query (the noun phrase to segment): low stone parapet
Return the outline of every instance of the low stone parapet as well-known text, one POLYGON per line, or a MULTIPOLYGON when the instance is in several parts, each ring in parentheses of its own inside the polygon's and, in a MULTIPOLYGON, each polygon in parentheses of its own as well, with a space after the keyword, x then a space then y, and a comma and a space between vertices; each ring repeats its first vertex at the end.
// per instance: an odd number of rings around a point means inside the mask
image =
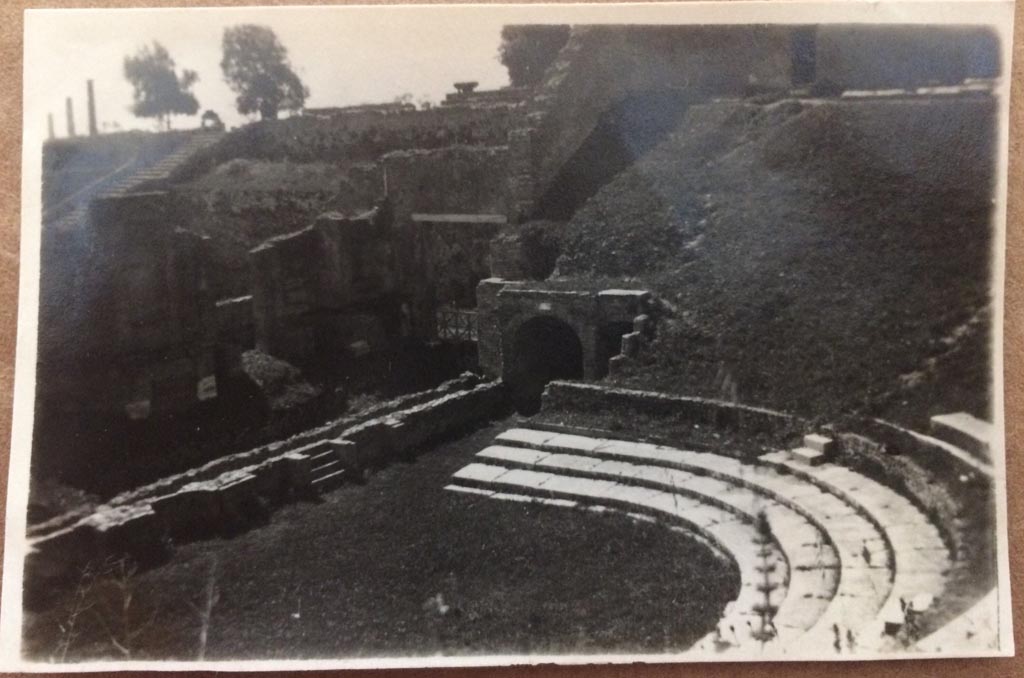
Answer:
POLYGON ((956 482, 962 476, 992 478, 994 473, 992 466, 965 451, 945 441, 905 428, 893 423, 878 419, 869 419, 860 423, 859 428, 872 439, 882 444, 888 453, 901 455, 911 459, 920 466, 934 473, 948 482, 956 482))
POLYGON ((504 385, 499 382, 475 383, 477 378, 464 377, 429 393, 433 398, 407 397, 405 408, 381 407, 372 409, 381 416, 352 422, 346 427, 329 425, 262 449, 241 454, 153 484, 74 521, 53 525, 49 531, 38 527, 30 537, 26 568, 33 573, 25 579, 45 588, 70 578, 81 566, 98 558, 128 554, 142 562, 159 559, 168 539, 179 542, 235 532, 265 517, 266 509, 299 498, 313 496, 313 459, 333 455, 343 467, 360 471, 414 456, 426 445, 506 412, 507 402, 504 385))
POLYGON ((728 428, 750 433, 790 433, 802 427, 802 421, 792 415, 763 408, 697 397, 613 387, 601 384, 563 381, 551 381, 544 391, 542 409, 564 409, 589 413, 638 411, 649 417, 680 419, 718 428, 728 428))

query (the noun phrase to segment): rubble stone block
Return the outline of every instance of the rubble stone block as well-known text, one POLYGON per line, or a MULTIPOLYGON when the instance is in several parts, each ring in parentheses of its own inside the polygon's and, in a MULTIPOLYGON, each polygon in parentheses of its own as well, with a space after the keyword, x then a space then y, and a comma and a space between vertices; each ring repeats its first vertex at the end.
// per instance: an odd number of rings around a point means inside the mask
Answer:
POLYGON ((330 444, 340 462, 344 467, 355 470, 360 468, 360 462, 358 454, 358 445, 354 441, 343 438, 338 438, 330 441, 330 444))
POLYGON ((256 477, 245 472, 229 479, 218 487, 216 493, 220 503, 220 513, 230 525, 244 524, 252 520, 251 510, 256 503, 256 477))
POLYGON ((193 483, 182 488, 172 494, 157 498, 152 501, 152 506, 161 527, 173 536, 192 536, 209 534, 215 531, 214 527, 220 521, 220 506, 216 496, 206 484, 193 483))
POLYGON ((308 491, 311 486, 312 480, 311 470, 312 470, 310 457, 304 454, 296 452, 288 452, 281 456, 285 464, 285 476, 287 484, 292 491, 303 492, 308 491))
POLYGON ((390 457, 390 437, 387 424, 382 420, 378 419, 368 421, 361 425, 348 430, 345 435, 347 439, 355 443, 357 452, 357 464, 360 468, 381 466, 387 463, 390 457))
POLYGON ((804 446, 817 451, 828 457, 834 454, 836 446, 833 439, 819 434, 808 434, 804 436, 804 446))
POLYGON ((641 340, 642 336, 640 332, 635 331, 621 336, 621 355, 631 358, 635 358, 639 353, 641 346, 641 340))
POLYGON ((597 297, 598 303, 602 313, 606 320, 616 320, 632 322, 635 317, 643 312, 651 295, 649 291, 645 290, 608 289, 598 292, 597 297))

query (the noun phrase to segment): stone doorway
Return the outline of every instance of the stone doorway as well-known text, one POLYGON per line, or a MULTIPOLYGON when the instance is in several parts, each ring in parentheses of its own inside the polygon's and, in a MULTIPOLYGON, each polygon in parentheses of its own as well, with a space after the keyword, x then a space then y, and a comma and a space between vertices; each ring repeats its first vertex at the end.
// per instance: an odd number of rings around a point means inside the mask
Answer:
POLYGON ((549 316, 539 316, 524 322, 517 330, 514 338, 511 368, 506 378, 517 411, 524 415, 536 414, 540 409, 542 391, 548 382, 557 379, 583 379, 583 348, 579 337, 570 325, 559 319, 549 316))

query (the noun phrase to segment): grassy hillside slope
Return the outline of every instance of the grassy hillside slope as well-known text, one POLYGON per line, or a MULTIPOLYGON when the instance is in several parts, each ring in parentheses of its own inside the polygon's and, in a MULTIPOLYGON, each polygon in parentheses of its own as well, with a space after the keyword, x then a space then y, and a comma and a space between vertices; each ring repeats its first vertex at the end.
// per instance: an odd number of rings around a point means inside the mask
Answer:
POLYGON ((674 134, 600 191, 575 214, 567 229, 567 242, 555 276, 573 279, 613 276, 620 281, 651 286, 669 303, 672 312, 652 350, 617 378, 633 386, 732 397, 734 387, 738 399, 825 418, 857 411, 919 424, 927 413, 960 408, 988 416, 989 292, 995 103, 988 97, 944 99, 782 101, 767 105, 732 102, 693 107, 674 134))

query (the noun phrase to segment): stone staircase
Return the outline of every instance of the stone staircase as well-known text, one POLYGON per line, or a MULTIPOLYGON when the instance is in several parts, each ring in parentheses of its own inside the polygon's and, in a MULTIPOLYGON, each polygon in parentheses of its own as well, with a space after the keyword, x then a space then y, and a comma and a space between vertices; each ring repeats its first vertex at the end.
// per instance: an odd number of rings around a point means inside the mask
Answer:
POLYGON ((329 441, 321 444, 322 449, 310 452, 310 465, 311 487, 319 495, 341 486, 349 476, 349 471, 343 465, 341 460, 336 451, 329 443, 329 441))
POLYGON ((107 197, 119 197, 146 187, 147 185, 166 181, 195 153, 211 145, 220 139, 225 133, 217 131, 197 131, 184 143, 154 164, 140 168, 134 163, 135 167, 121 168, 99 181, 83 195, 75 200, 73 208, 49 222, 50 227, 59 232, 75 231, 88 218, 89 206, 93 199, 107 197))
POLYGON ((943 592, 950 557, 936 528, 904 497, 843 467, 828 464, 832 441, 822 436, 808 436, 797 450, 767 454, 757 463, 745 463, 731 457, 648 444, 522 428, 502 432, 474 461, 454 474, 448 489, 500 499, 610 508, 650 517, 701 536, 729 556, 739 569, 742 587, 713 632, 693 646, 695 652, 757 656, 797 652, 828 658, 840 653, 867 654, 891 648, 891 636, 904 622, 906 604, 924 606, 943 592), (759 515, 767 517, 772 539, 763 549, 756 527, 759 515), (766 587, 770 605, 775 611, 769 636, 765 638, 761 612, 766 602, 766 587), (765 569, 773 571, 773 586, 765 587, 765 569))
POLYGON ((190 158, 197 152, 215 143, 224 136, 225 132, 205 130, 192 133, 187 141, 154 164, 143 168, 122 179, 101 194, 100 197, 118 197, 138 190, 149 184, 166 181, 190 158))

